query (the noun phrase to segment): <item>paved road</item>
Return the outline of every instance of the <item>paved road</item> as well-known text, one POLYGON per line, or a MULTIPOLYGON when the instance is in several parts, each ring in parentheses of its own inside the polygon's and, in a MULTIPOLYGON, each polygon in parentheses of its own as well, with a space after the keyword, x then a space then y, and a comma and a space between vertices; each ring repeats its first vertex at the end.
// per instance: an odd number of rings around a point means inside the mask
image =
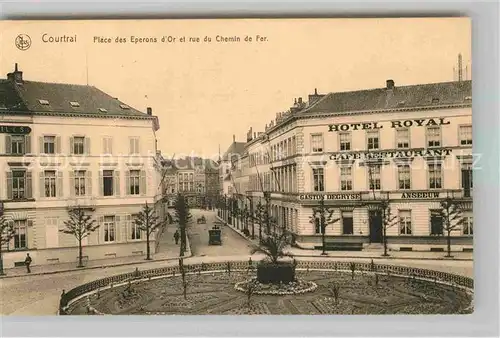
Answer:
MULTIPOLYGON (((81 284, 101 278, 135 270, 135 266, 121 266, 99 269, 75 271, 48 275, 40 275, 26 276, 4 279, 0 279, 0 315, 54 315, 57 311, 60 293, 64 289, 68 290, 81 284)), ((215 218, 213 213, 205 211, 192 211, 194 220, 203 213, 207 219, 207 225, 192 224, 189 230, 192 250, 194 257, 186 259, 187 264, 218 261, 225 261, 249 258, 250 246, 246 240, 229 228, 223 227, 223 246, 208 246, 208 230, 215 218)), ((380 263, 419 267, 451 272, 468 276, 473 276, 472 262, 462 261, 425 261, 388 259, 376 259, 380 263)), ((177 264, 176 260, 168 262, 157 262, 145 263, 138 266, 142 270, 177 264)), ((301 257, 300 260, 313 260, 322 259, 343 260, 338 257, 333 258, 301 257)), ((347 260, 368 261, 363 258, 359 259, 346 258, 347 260)), ((252 256, 252 260, 258 260, 259 256, 252 256)))
POLYGON ((199 210, 190 210, 193 216, 194 224, 191 224, 188 231, 192 254, 199 257, 210 256, 220 257, 218 256, 250 255, 251 250, 251 246, 248 241, 232 230, 224 225, 222 228, 222 245, 208 245, 209 238, 208 231, 213 225, 216 220, 216 212, 199 210), (196 224, 196 219, 203 215, 206 217, 207 223, 205 224, 196 224))

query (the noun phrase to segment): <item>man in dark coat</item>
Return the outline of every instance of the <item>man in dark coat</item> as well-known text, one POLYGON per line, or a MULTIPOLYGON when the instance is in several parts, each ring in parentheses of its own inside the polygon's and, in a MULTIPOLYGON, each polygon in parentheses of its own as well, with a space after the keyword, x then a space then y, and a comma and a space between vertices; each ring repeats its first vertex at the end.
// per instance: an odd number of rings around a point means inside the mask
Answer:
POLYGON ((30 256, 28 252, 25 259, 25 262, 24 260, 27 269, 27 273, 31 273, 30 266, 32 262, 32 258, 30 256))
POLYGON ((180 236, 180 234, 178 230, 176 230, 176 233, 175 231, 174 236, 175 244, 178 244, 180 236))

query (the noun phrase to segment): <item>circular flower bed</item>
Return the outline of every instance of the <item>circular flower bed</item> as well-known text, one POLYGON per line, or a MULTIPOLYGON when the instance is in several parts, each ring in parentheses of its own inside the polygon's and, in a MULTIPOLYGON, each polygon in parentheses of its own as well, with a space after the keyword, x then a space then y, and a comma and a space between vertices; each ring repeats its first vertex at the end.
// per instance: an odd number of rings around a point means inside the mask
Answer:
POLYGON ((293 282, 285 284, 263 284, 258 282, 256 278, 251 278, 251 279, 234 284, 237 291, 248 293, 249 292, 249 288, 254 289, 251 292, 258 295, 291 295, 302 294, 313 291, 317 288, 317 284, 311 281, 307 281, 299 279, 293 282))

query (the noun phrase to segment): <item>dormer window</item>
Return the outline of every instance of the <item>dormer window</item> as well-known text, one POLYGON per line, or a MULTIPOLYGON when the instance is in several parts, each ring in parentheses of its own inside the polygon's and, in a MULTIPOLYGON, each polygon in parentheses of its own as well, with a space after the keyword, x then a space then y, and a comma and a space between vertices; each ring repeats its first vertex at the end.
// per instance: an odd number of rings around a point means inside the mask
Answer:
POLYGON ((104 108, 99 108, 99 111, 105 113, 108 111, 104 108))
POLYGON ((471 96, 467 96, 463 99, 465 99, 465 101, 471 101, 472 99, 472 97, 471 96))
POLYGON ((49 101, 44 99, 39 99, 38 102, 42 105, 49 105, 49 101))
POLYGON ((404 106, 406 102, 407 101, 400 101, 399 103, 398 101, 398 106, 404 106))
POLYGON ((439 98, 432 98, 432 103, 435 104, 439 103, 439 98))
POLYGON ((71 102, 70 103, 70 104, 73 108, 80 107, 80 104, 77 102, 73 101, 71 102))
POLYGON ((125 110, 131 109, 130 108, 130 107, 124 104, 120 104, 120 107, 125 110))

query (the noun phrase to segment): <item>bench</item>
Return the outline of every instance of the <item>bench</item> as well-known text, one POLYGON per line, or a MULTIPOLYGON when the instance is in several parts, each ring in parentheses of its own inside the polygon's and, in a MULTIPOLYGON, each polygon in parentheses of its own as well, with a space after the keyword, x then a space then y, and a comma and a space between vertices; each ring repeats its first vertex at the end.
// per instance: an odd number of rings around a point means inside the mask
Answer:
MULTIPOLYGON (((353 242, 326 242, 325 245, 325 251, 362 251, 363 247, 363 243, 353 242)), ((323 246, 316 246, 315 249, 323 250, 323 246)))

